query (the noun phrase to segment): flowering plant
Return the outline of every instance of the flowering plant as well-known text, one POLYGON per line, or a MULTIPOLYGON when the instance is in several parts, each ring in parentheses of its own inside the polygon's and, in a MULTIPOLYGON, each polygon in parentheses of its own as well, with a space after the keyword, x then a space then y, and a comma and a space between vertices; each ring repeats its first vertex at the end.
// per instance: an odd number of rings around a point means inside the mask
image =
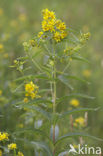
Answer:
MULTIPOLYGON (((88 60, 84 58, 80 55, 80 50, 86 43, 90 37, 90 33, 78 33, 72 29, 67 27, 65 23, 57 18, 54 12, 47 9, 44 9, 42 12, 43 17, 42 26, 42 30, 32 39, 27 42, 24 42, 23 45, 27 56, 18 58, 14 62, 14 67, 18 69, 23 76, 17 79, 16 78, 16 82, 21 83, 20 84, 16 91, 22 87, 24 87, 23 97, 22 101, 15 103, 16 107, 20 109, 24 109, 26 115, 31 115, 35 124, 32 130, 37 134, 41 135, 41 140, 40 137, 35 136, 35 141, 29 141, 25 140, 23 141, 28 142, 35 147, 35 153, 39 154, 44 151, 45 155, 53 156, 60 155, 64 151, 60 144, 65 141, 65 139, 77 137, 81 136, 85 137, 86 136, 97 139, 94 137, 81 132, 83 128, 87 127, 87 111, 94 111, 97 109, 89 108, 80 108, 80 103, 77 98, 95 99, 92 97, 84 94, 75 92, 75 91, 71 84, 70 79, 78 80, 82 83, 86 83, 88 84, 87 80, 84 80, 72 74, 71 75, 70 66, 73 60, 77 60, 82 61, 88 63, 88 60), (65 129, 62 124, 62 120, 66 119, 68 120, 70 115, 70 130, 65 129), (81 116, 73 120, 73 113, 86 112, 84 117, 81 116), (60 110, 58 105, 63 105, 63 103, 68 102, 70 98, 69 106, 67 112, 62 106, 60 110), (63 92, 60 88, 62 84, 67 88, 67 94, 63 96, 63 92), (28 62, 31 63, 31 66, 24 69, 24 68, 28 62), (67 134, 63 135, 64 136, 59 137, 59 132, 61 136, 66 130, 67 134), (57 96, 59 91, 61 92, 61 97, 57 96), (72 91, 74 93, 69 93, 72 91), (61 126, 61 133, 60 131, 61 126)), ((25 133, 31 130, 31 129, 26 129, 25 133)))

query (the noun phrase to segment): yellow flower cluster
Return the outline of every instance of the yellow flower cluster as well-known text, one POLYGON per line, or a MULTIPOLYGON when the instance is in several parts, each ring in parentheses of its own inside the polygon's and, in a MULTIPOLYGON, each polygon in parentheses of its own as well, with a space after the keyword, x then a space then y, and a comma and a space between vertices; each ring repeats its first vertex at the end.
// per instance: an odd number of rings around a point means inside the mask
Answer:
POLYGON ((79 127, 84 127, 85 125, 85 119, 83 117, 79 117, 75 119, 74 126, 76 127, 81 126, 79 127))
MULTIPOLYGON (((8 145, 8 149, 11 150, 16 150, 17 149, 17 145, 14 143, 12 143, 8 145)), ((18 156, 24 156, 24 154, 23 153, 19 151, 17 155, 18 156)))
POLYGON ((8 140, 8 135, 9 137, 8 133, 1 133, 0 131, 0 141, 8 140))
POLYGON ((52 11, 47 10, 49 9, 44 9, 42 12, 43 15, 42 28, 43 31, 39 32, 38 35, 39 38, 43 37, 43 34, 45 37, 44 32, 51 32, 52 34, 53 39, 57 42, 59 42, 67 36, 66 26, 65 23, 60 20, 56 19, 55 13, 52 11))
POLYGON ((19 151, 17 156, 24 156, 24 154, 23 153, 19 151))
POLYGON ((39 86, 35 85, 32 81, 26 84, 25 85, 25 91, 26 93, 25 94, 26 98, 24 98, 24 102, 28 102, 28 98, 26 97, 31 97, 31 99, 33 99, 39 97, 37 94, 38 92, 38 87, 39 86))
POLYGON ((14 143, 12 143, 8 145, 8 149, 12 150, 17 149, 17 145, 14 143))
POLYGON ((78 107, 80 104, 79 100, 75 99, 73 99, 70 101, 70 105, 75 106, 73 107, 78 107))

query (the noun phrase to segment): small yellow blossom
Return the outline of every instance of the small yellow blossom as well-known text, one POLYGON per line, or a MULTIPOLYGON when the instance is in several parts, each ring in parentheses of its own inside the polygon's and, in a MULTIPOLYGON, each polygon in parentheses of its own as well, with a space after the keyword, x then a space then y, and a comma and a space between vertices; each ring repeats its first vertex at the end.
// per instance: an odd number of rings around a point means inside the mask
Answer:
POLYGON ((29 40, 30 45, 33 47, 37 45, 36 41, 32 39, 33 40, 29 40))
POLYGON ((24 14, 20 14, 19 16, 19 20, 24 22, 26 19, 26 15, 24 14))
POLYGON ((3 10, 4 9, 0 8, 0 17, 3 13, 3 10))
POLYGON ((17 145, 14 143, 12 143, 8 145, 8 149, 12 150, 17 149, 17 145))
POLYGON ((0 90, 0 97, 2 94, 2 90, 0 90))
POLYGON ((24 98, 24 102, 27 103, 29 101, 28 98, 24 98))
POLYGON ((81 44, 85 44, 86 41, 88 41, 91 35, 89 31, 88 33, 82 34, 81 35, 80 40, 81 44))
POLYGON ((79 100, 75 99, 73 99, 70 101, 70 105, 75 106, 73 107, 78 107, 80 104, 79 100))
POLYGON ((0 46, 0 52, 3 52, 4 47, 1 43, 0 46))
POLYGON ((22 128, 25 126, 21 123, 22 124, 18 124, 17 127, 22 128))
POLYGON ((49 64, 52 66, 54 66, 54 61, 52 60, 50 60, 49 64))
POLYGON ((54 40, 57 42, 61 41, 61 33, 59 32, 55 32, 54 35, 54 40))
POLYGON ((49 9, 45 9, 42 11, 43 17, 43 19, 46 20, 51 19, 55 19, 55 13, 52 11, 47 10, 49 9))
POLYGON ((83 71, 83 76, 85 76, 87 78, 91 76, 91 71, 87 69, 83 71))
POLYGON ((8 133, 1 133, 0 131, 0 141, 7 140, 8 140, 8 135, 9 137, 8 133))
POLYGON ((57 20, 56 23, 57 30, 58 29, 62 31, 66 29, 66 27, 65 23, 60 20, 57 20))
POLYGON ((25 91, 27 91, 29 93, 33 92, 35 88, 36 90, 38 88, 31 80, 31 82, 25 85, 25 91))
POLYGON ((0 150, 0 156, 2 156, 2 150, 0 150))
POLYGON ((43 32, 42 31, 38 33, 38 37, 41 38, 43 36, 43 32))
MULTIPOLYGON (((39 96, 37 96, 38 91, 38 87, 39 86, 35 85, 32 81, 28 83, 25 85, 25 92, 26 90, 25 96, 28 97, 29 97, 29 96, 33 99, 39 96)), ((24 100, 27 101, 27 99, 24 100)))
POLYGON ((4 58, 8 58, 9 57, 8 53, 6 53, 2 56, 4 56, 4 58))
POLYGON ((83 117, 79 117, 75 119, 74 125, 75 127, 79 126, 84 127, 85 125, 85 119, 83 117))
POLYGON ((24 154, 23 153, 19 151, 17 156, 24 156, 24 154))
POLYGON ((73 145, 73 146, 76 150, 78 147, 78 145, 74 144, 73 145))

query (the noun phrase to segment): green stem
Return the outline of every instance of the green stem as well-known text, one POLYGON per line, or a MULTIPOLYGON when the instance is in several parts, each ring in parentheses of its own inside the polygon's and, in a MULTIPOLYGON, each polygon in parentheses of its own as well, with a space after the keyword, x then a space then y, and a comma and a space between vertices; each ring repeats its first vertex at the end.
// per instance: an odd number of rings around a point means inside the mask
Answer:
POLYGON ((14 148, 14 156, 16 156, 16 150, 14 148))
MULTIPOLYGON (((55 115, 56 111, 56 64, 55 57, 55 53, 54 44, 53 47, 53 54, 54 60, 53 73, 54 82, 53 83, 53 115, 55 115)), ((53 123, 53 144, 55 144, 55 123, 53 123)), ((55 147, 54 145, 53 155, 55 155, 55 147)))

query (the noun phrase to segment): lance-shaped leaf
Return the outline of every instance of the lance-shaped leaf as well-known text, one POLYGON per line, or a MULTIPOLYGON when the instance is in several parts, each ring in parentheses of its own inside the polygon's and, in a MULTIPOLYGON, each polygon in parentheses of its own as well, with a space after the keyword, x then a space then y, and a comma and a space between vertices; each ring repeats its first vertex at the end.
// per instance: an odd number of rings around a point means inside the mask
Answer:
POLYGON ((22 101, 16 102, 18 103, 13 103, 13 105, 22 105, 20 106, 25 105, 23 106, 27 105, 25 104, 30 105, 42 103, 50 104, 53 103, 49 100, 48 100, 41 98, 37 98, 39 99, 34 99, 29 102, 26 103, 22 101))
POLYGON ((58 79, 63 83, 69 88, 72 90, 74 89, 68 81, 63 75, 59 75, 61 76, 58 76, 58 79))
POLYGON ((44 142, 30 141, 26 139, 14 138, 17 140, 22 141, 30 147, 32 147, 38 150, 40 150, 40 149, 46 152, 48 156, 53 156, 53 155, 50 149, 46 143, 44 142))
POLYGON ((59 119, 63 118, 68 115, 70 115, 76 113, 90 111, 96 111, 100 108, 77 108, 79 109, 75 109, 68 111, 64 112, 63 114, 59 115, 59 119))
POLYGON ((78 80, 85 83, 90 84, 89 82, 74 75, 64 74, 63 75, 59 75, 58 78, 61 80, 65 80, 67 85, 68 85, 69 82, 68 81, 69 79, 73 79, 78 80))
POLYGON ((28 105, 26 104, 21 107, 25 106, 24 107, 24 108, 28 108, 29 109, 34 110, 40 113, 50 121, 51 121, 51 114, 48 112, 47 112, 41 108, 33 105, 28 105))
POLYGON ((87 134, 78 132, 76 133, 69 133, 64 135, 60 137, 56 140, 55 145, 56 145, 62 141, 68 138, 73 137, 71 138, 76 137, 81 136, 79 137, 83 136, 81 137, 86 137, 97 140, 98 141, 103 141, 103 139, 87 134))
POLYGON ((88 63, 90 63, 88 60, 83 57, 78 55, 74 55, 73 57, 72 55, 72 59, 82 61, 88 63))
POLYGON ((13 133, 10 134, 14 137, 15 137, 23 133, 30 133, 30 134, 35 132, 35 133, 40 135, 46 138, 53 144, 53 143, 49 136, 43 131, 39 129, 33 128, 32 129, 30 128, 26 129, 24 129, 17 131, 16 131, 13 133))
POLYGON ((78 93, 73 93, 62 97, 58 99, 57 103, 61 102, 69 98, 74 97, 84 98, 89 99, 94 99, 96 97, 92 97, 84 94, 78 93))
POLYGON ((32 144, 35 148, 39 149, 43 149, 48 155, 49 156, 53 156, 53 155, 47 144, 46 144, 43 142, 37 142, 33 141, 29 143, 31 143, 31 146, 32 144))
POLYGON ((16 79, 13 81, 19 82, 20 81, 29 80, 33 80, 39 78, 37 79, 42 79, 46 80, 53 81, 54 79, 48 77, 43 74, 40 74, 36 75, 27 75, 16 79))

